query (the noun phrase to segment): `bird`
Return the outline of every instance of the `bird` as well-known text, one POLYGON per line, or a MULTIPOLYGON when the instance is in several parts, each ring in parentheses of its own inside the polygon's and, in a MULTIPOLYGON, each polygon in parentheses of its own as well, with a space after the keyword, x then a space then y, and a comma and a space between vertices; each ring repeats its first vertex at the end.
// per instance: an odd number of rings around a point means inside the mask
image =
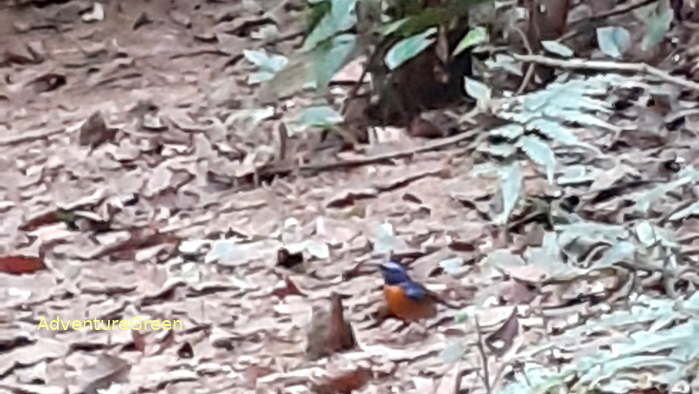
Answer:
POLYGON ((383 292, 387 308, 390 313, 405 322, 411 322, 435 316, 437 312, 436 303, 441 301, 436 294, 428 290, 421 284, 412 280, 409 275, 405 267, 401 264, 394 261, 389 261, 380 265, 384 281, 383 292))

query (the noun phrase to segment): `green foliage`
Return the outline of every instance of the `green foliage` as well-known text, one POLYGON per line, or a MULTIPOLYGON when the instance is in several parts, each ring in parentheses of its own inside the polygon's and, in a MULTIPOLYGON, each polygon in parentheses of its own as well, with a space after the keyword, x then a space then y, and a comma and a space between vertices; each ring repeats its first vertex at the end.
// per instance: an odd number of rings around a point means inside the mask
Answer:
POLYGON ((669 0, 660 0, 635 10, 637 17, 646 23, 645 32, 641 44, 641 50, 647 50, 652 48, 661 42, 666 36, 669 30, 671 23, 674 18, 674 14, 669 0))
MULTIPOLYGON (((588 392, 593 389, 611 393, 625 393, 638 388, 639 375, 644 371, 652 370, 654 374, 645 374, 650 386, 662 384, 670 385, 694 375, 694 366, 699 358, 699 348, 696 344, 696 339, 699 334, 699 292, 686 300, 654 299, 642 296, 633 301, 634 306, 628 310, 610 312, 593 321, 588 321, 585 325, 569 330, 549 343, 529 350, 523 357, 525 376, 518 374, 516 381, 504 389, 501 393, 545 393, 567 381, 575 380, 571 392, 588 392), (592 342, 597 334, 604 334, 610 332, 631 332, 627 338, 620 338, 610 343, 605 339, 604 347, 597 345, 598 351, 593 353, 581 352, 560 371, 548 369, 535 362, 532 357, 549 349, 562 347, 575 348, 580 346, 581 338, 589 338, 592 342), (644 324, 651 324, 650 329, 634 330, 644 324)), ((595 345, 591 343, 584 346, 590 347, 595 345)))
MULTIPOLYGON (((633 294, 628 295, 630 309, 607 312, 596 318, 586 320, 582 325, 570 327, 558 335, 548 337, 544 343, 518 353, 516 360, 521 366, 512 382, 499 392, 504 393, 555 393, 561 387, 568 387, 566 392, 583 393, 595 392, 626 393, 639 387, 639 376, 645 376, 650 386, 669 385, 692 378, 693 369, 699 359, 699 348, 694 344, 699 331, 699 292, 686 299, 655 298, 633 294), (543 366, 539 361, 553 350, 571 359, 558 370, 543 366), (610 337, 608 333, 627 333, 620 337, 610 337)), ((629 225, 615 225, 579 220, 573 223, 556 226, 555 231, 546 233, 541 247, 529 247, 524 254, 524 259, 506 249, 499 249, 489 254, 485 264, 505 271, 527 266, 527 272, 545 273, 545 279, 555 282, 575 281, 598 271, 624 267, 675 269, 678 263, 672 250, 678 246, 670 232, 647 221, 629 225), (586 267, 575 263, 588 259, 586 267), (602 253, 589 253, 593 249, 602 253)), ((456 352, 451 348, 449 355, 456 352)))
POLYGON ((634 204, 637 212, 644 214, 646 214, 650 208, 651 204, 658 201, 669 193, 678 189, 683 186, 699 182, 699 172, 692 167, 689 167, 682 170, 675 181, 664 183, 660 183, 655 187, 647 191, 640 194, 634 204))
POLYGON ((297 124, 302 128, 315 127, 328 128, 343 121, 342 116, 339 114, 332 108, 328 106, 317 106, 315 107, 308 107, 301 112, 295 122, 297 124))
POLYGON ((432 44, 435 40, 432 36, 437 32, 437 28, 430 28, 423 32, 399 41, 387 52, 385 59, 386 66, 391 70, 396 69, 407 61, 413 58, 419 54, 432 44))
POLYGON ((272 79, 275 73, 276 73, 286 66, 288 60, 286 57, 279 55, 268 55, 265 50, 254 51, 252 50, 244 50, 243 54, 248 61, 258 67, 260 71, 249 74, 248 79, 248 84, 254 84, 272 79))
POLYGON ((356 35, 352 34, 343 34, 334 37, 328 41, 321 43, 314 50, 311 62, 316 89, 323 90, 328 86, 334 75, 348 63, 355 58, 358 52, 356 35))
MULTIPOLYGON (((483 83, 467 78, 465 82, 466 92, 477 100, 478 107, 509 122, 486 132, 488 136, 498 138, 484 138, 482 143, 477 147, 478 151, 509 161, 517 160, 517 154, 522 153, 543 170, 549 183, 553 184, 558 167, 555 153, 557 148, 561 153, 568 149, 582 148, 590 151, 601 157, 602 153, 592 145, 579 140, 575 133, 574 124, 604 131, 618 132, 622 130, 611 124, 604 118, 612 112, 611 105, 604 100, 610 90, 626 81, 625 77, 613 74, 608 74, 584 79, 575 79, 565 82, 552 83, 547 89, 512 98, 502 99, 493 99, 491 89, 483 83)), ((519 173, 508 170, 500 171, 503 201, 512 202, 520 199, 521 187, 513 187, 521 182, 519 173), (510 176, 517 177, 509 180, 510 176)), ((509 214, 515 207, 507 204, 504 213, 509 214)), ((585 169, 577 168, 578 173, 585 177, 585 169)), ((499 217, 496 222, 503 223, 506 218, 499 217)), ((563 181, 569 181, 565 176, 573 173, 564 174, 563 181)))
MULTIPOLYGON (((301 49, 290 57, 285 67, 270 78, 267 70, 262 70, 265 74, 254 82, 268 81, 263 88, 265 99, 273 99, 290 95, 304 88, 313 87, 321 93, 325 90, 332 77, 343 67, 362 53, 371 53, 376 42, 364 39, 360 40, 357 34, 370 36, 378 31, 384 35, 383 43, 392 43, 389 47, 382 49, 386 51, 384 60, 390 71, 394 70, 432 45, 436 39, 432 38, 439 26, 445 27, 455 20, 466 15, 471 6, 493 0, 450 0, 439 6, 425 7, 417 0, 398 0, 390 2, 388 9, 382 9, 380 1, 372 0, 309 0, 308 25, 310 30, 301 49), (358 6, 370 9, 376 20, 362 21, 358 20, 358 6)), ((483 40, 483 30, 477 30, 464 40, 457 53, 483 40)))
POLYGON ((403 8, 397 12, 399 16, 398 19, 406 18, 394 32, 401 37, 408 37, 423 32, 431 27, 446 26, 452 21, 463 17, 467 15, 470 8, 476 5, 487 2, 493 2, 493 0, 449 0, 440 6, 428 7, 403 8))
POLYGON ((629 31, 622 27, 603 27, 596 30, 599 48, 607 55, 613 58, 621 58, 624 53, 631 47, 631 37, 629 31))
POLYGON ((313 25, 313 29, 310 32, 305 41, 302 50, 311 50, 315 48, 320 44, 349 29, 356 23, 356 15, 354 11, 357 0, 331 0, 318 3, 313 7, 314 11, 319 13, 321 9, 323 13, 315 16, 319 20, 313 25))
POLYGON ((467 94, 477 100, 477 105, 480 110, 484 111, 488 111, 488 103, 490 102, 492 95, 492 90, 488 86, 481 82, 467 77, 464 77, 464 83, 465 89, 467 94))
POLYGON ((522 170, 519 164, 515 162, 503 168, 499 172, 500 183, 503 202, 503 211, 500 216, 496 219, 496 223, 501 224, 506 223, 517 202, 520 197, 521 193, 523 178, 522 170))
POLYGON ((331 4, 329 1, 322 0, 320 1, 314 1, 316 2, 309 1, 309 9, 306 15, 307 21, 308 31, 313 31, 324 17, 324 16, 330 12, 331 4))
POLYGON ((488 39, 488 35, 487 31, 484 27, 478 26, 469 30, 466 34, 461 40, 458 44, 453 53, 452 56, 456 56, 465 50, 487 41, 488 39))
POLYGON ((552 53, 561 56, 559 57, 567 58, 572 57, 574 53, 572 49, 556 41, 542 41, 541 43, 545 50, 552 53))
POLYGON ((550 146, 541 139, 535 136, 525 136, 518 141, 518 147, 533 161, 544 168, 546 173, 546 177, 549 183, 554 183, 554 173, 556 165, 556 161, 554 153, 550 146))

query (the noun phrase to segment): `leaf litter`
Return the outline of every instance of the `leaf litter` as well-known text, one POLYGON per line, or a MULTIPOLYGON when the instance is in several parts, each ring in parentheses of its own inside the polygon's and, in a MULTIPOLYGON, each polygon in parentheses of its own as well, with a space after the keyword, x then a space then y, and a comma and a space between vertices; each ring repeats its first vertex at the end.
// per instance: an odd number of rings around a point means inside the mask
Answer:
MULTIPOLYGON (((500 241, 503 230, 488 223, 506 213, 525 218, 538 204, 516 204, 521 189, 553 205, 531 167, 517 168, 517 182, 498 196, 498 176, 481 176, 458 148, 303 176, 255 180, 278 156, 273 107, 243 108, 252 98, 245 58, 260 66, 255 81, 269 78, 284 61, 281 56, 251 48, 278 16, 275 12, 256 14, 249 4, 202 3, 192 12, 190 3, 145 2, 124 7, 116 3, 50 2, 44 7, 11 8, 3 17, 17 39, 0 62, 13 76, 0 92, 9 107, 0 137, 3 156, 0 191, 2 251, 0 255, 0 388, 21 392, 196 392, 414 392, 455 393, 466 387, 484 393, 482 357, 474 344, 481 329, 490 355, 487 366, 514 373, 507 359, 517 359, 536 381, 547 373, 535 372, 543 350, 551 349, 583 370, 593 364, 594 351, 610 345, 630 359, 610 365, 619 373, 637 372, 633 360, 652 367, 669 365, 648 357, 647 351, 664 351, 677 359, 697 357, 660 340, 665 333, 683 344, 696 336, 696 296, 684 301, 678 313, 668 301, 643 294, 690 294, 699 283, 692 265, 698 253, 696 204, 685 202, 696 187, 697 154, 690 145, 672 144, 669 157, 658 158, 657 146, 668 142, 667 117, 684 105, 676 92, 651 92, 636 98, 618 116, 639 121, 599 141, 615 149, 628 149, 609 165, 572 181, 563 193, 583 201, 576 214, 604 222, 604 226, 581 222, 549 229, 546 222, 519 220, 513 228, 511 245, 500 241), (417 279, 464 307, 458 311, 442 310, 435 320, 408 326, 380 317, 381 281, 376 264, 390 254, 406 262, 417 279), (41 319, 180 319, 185 329, 172 331, 35 330, 41 319), (632 345, 613 342, 619 326, 635 326, 632 345), (673 156, 684 158, 685 172, 672 172, 673 156), (678 238, 668 237, 659 225, 670 223, 678 238), (668 96, 669 107, 651 102, 660 95, 668 96), (631 312, 613 308, 630 302, 638 304, 631 312), (593 328, 578 322, 604 316, 593 328)), ((317 143, 311 133, 292 136, 297 148, 317 143)), ((570 174, 576 163, 560 162, 556 172, 570 174)), ((664 384, 673 377, 667 372, 650 379, 664 384)), ((289 53, 289 42, 280 42, 275 53, 289 53)), ((330 159, 333 155, 319 150, 313 160, 330 159)), ((551 205, 557 219, 569 215, 551 205)), ((588 374, 580 381, 593 382, 598 377, 588 374)))

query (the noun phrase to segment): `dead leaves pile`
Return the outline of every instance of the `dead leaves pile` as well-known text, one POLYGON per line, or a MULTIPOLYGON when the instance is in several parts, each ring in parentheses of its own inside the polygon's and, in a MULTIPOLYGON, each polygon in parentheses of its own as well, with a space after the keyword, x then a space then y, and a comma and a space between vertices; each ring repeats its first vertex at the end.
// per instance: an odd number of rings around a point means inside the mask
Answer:
MULTIPOLYGON (((552 190, 532 166, 525 169, 525 188, 532 199, 520 205, 507 231, 489 225, 500 204, 495 180, 468 175, 478 157, 465 157, 461 148, 300 177, 281 177, 255 188, 248 179, 279 156, 275 128, 257 118, 254 129, 240 128, 240 121, 261 115, 238 109, 252 102, 240 53, 249 41, 278 40, 277 26, 293 25, 292 1, 270 8, 247 2, 242 4, 175 2, 144 2, 123 7, 123 2, 33 1, 46 7, 13 7, 0 25, 12 27, 11 40, 0 60, 9 77, 1 89, 0 170, 0 389, 28 393, 97 392, 255 392, 382 393, 395 392, 456 393, 466 387, 485 393, 484 371, 490 371, 490 387, 502 387, 515 359, 531 345, 549 342, 557 334, 624 302, 632 291, 679 297, 692 292, 697 283, 692 267, 698 246, 694 185, 681 170, 699 164, 699 156, 688 133, 677 139, 677 111, 683 107, 684 134, 696 123, 696 109, 677 91, 620 96, 620 118, 642 120, 600 144, 618 152, 617 161, 602 168, 567 162, 565 177, 571 181, 560 191, 552 190), (436 319, 404 327, 400 321, 380 321, 381 281, 374 264, 389 252, 408 263, 413 276, 463 309, 459 311, 441 309, 436 319), (562 249, 548 249, 552 222, 570 218, 571 213, 615 227, 621 241, 643 243, 643 265, 630 268, 634 255, 578 237, 568 238, 562 249), (37 323, 58 318, 66 320, 182 320, 184 331, 36 330, 37 323), (680 238, 676 245, 661 245, 667 256, 683 256, 671 270, 660 263, 656 241, 645 243, 648 225, 670 224, 680 238)), ((339 158, 353 161, 358 154, 342 153, 339 158)), ((420 144, 407 136, 400 144, 420 144)))

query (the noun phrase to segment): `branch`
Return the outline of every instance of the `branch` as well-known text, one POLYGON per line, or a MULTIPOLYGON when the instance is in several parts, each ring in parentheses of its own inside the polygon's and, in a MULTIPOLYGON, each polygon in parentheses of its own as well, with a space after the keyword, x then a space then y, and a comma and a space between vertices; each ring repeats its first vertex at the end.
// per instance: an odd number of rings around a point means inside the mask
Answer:
POLYGON ((608 61, 589 60, 580 58, 564 59, 559 59, 547 57, 539 55, 529 55, 511 54, 514 58, 521 61, 535 63, 555 67, 567 69, 583 69, 603 71, 622 71, 643 73, 654 76, 664 81, 671 83, 693 90, 699 91, 699 83, 694 82, 680 77, 674 76, 662 70, 644 63, 639 63, 608 61))
POLYGON ((483 378, 487 394, 491 394, 491 390, 489 373, 487 356, 484 349, 482 342, 482 335, 479 323, 477 316, 475 318, 475 322, 477 337, 477 347, 481 357, 483 365, 484 374, 483 378))
POLYGON ((281 162, 273 163, 266 167, 261 168, 258 172, 260 177, 266 177, 286 174, 295 170, 302 172, 315 172, 367 165, 424 152, 440 149, 470 138, 482 131, 482 128, 478 127, 454 136, 443 138, 427 144, 415 147, 382 154, 349 160, 343 160, 299 165, 287 162, 281 162))

